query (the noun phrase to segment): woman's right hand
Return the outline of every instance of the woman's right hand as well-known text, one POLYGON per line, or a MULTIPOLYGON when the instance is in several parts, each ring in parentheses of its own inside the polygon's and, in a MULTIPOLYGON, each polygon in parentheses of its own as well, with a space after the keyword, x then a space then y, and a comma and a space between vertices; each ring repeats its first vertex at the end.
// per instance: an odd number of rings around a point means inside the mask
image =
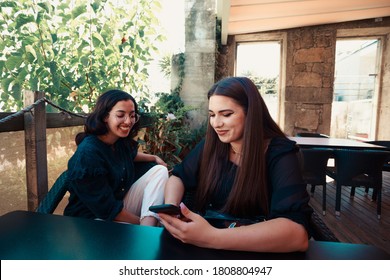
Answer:
POLYGON ((181 218, 174 217, 166 214, 159 214, 162 223, 167 230, 176 238, 180 240, 184 243, 192 244, 200 247, 211 248, 215 248, 215 240, 217 235, 218 229, 213 227, 201 216, 191 211, 182 203, 180 204, 181 212, 183 217, 181 218))

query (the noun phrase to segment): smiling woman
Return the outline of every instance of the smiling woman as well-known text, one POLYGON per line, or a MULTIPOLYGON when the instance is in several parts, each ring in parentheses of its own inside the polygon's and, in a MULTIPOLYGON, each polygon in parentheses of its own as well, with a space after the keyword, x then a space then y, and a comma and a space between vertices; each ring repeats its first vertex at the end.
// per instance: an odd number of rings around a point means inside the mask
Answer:
POLYGON ((273 120, 256 86, 250 79, 243 77, 228 77, 213 85, 207 95, 209 102, 209 122, 205 139, 199 143, 181 163, 175 167, 166 185, 165 203, 180 205, 184 219, 160 213, 161 222, 171 234, 182 241, 203 247, 220 249, 271 252, 306 251, 310 229, 309 222, 312 210, 308 204, 309 198, 306 189, 306 184, 302 178, 297 155, 298 149, 294 142, 288 139, 273 120), (186 193, 195 193, 194 206, 191 210, 181 203, 186 193), (223 221, 215 223, 216 218, 223 221))
POLYGON ((156 214, 148 210, 149 206, 163 203, 163 198, 165 183, 168 177, 168 173, 165 162, 156 156, 139 152, 137 142, 132 139, 137 132, 139 119, 137 103, 131 95, 121 90, 111 90, 102 94, 98 99, 94 110, 88 117, 84 128, 85 132, 77 136, 78 148, 68 162, 69 202, 64 211, 64 215, 81 217, 93 219, 110 220, 146 225, 156 225, 158 220, 156 214), (139 179, 135 180, 135 162, 153 162, 158 163, 139 179))

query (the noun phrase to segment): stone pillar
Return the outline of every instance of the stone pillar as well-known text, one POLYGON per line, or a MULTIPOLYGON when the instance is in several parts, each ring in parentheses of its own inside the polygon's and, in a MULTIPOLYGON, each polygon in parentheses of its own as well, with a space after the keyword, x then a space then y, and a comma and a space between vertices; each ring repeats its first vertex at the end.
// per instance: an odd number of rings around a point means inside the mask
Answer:
POLYGON ((383 40, 385 40, 384 44, 382 63, 383 63, 382 68, 382 86, 381 93, 380 97, 378 101, 378 108, 379 106, 378 114, 377 135, 376 139, 381 140, 386 140, 390 139, 390 126, 387 124, 390 119, 390 33, 388 33, 383 40))
POLYGON ((184 103, 198 109, 190 114, 194 128, 199 127, 207 118, 208 112, 207 92, 214 83, 215 71, 216 33, 216 23, 215 0, 186 0, 185 9, 185 76, 182 91, 180 95, 184 103))
POLYGON ((303 131, 316 132, 329 134, 330 130, 331 111, 333 91, 334 67, 334 58, 336 38, 336 30, 322 27, 314 27, 309 28, 300 28, 288 33, 288 51, 286 73, 285 116, 285 123, 284 130, 287 135, 294 135, 298 132, 303 131))

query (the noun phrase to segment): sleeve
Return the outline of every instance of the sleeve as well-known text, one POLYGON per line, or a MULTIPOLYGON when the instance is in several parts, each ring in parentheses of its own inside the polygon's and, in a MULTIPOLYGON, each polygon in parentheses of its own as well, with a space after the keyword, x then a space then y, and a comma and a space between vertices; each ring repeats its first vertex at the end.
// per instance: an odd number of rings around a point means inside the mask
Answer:
POLYGON ((196 189, 198 185, 198 177, 200 164, 204 146, 204 140, 197 144, 193 150, 189 153, 181 163, 175 166, 172 172, 172 175, 179 177, 183 182, 186 189, 196 189))
POLYGON ((306 189, 306 183, 304 183, 301 173, 299 161, 295 150, 285 153, 284 153, 274 158, 269 166, 270 178, 269 177, 272 192, 271 196, 270 211, 269 219, 281 217, 287 218, 304 226, 308 233, 310 233, 310 218, 313 210, 308 203, 310 198, 306 189))
POLYGON ((82 204, 97 218, 105 220, 114 220, 123 207, 123 201, 114 199, 115 197, 109 181, 108 170, 105 166, 105 160, 103 154, 97 151, 85 150, 80 150, 74 160, 68 169, 69 171, 70 188, 76 195, 82 204))
POLYGON ((131 140, 129 149, 130 151, 130 156, 133 161, 135 160, 133 159, 137 156, 139 143, 136 141, 132 139, 131 140))

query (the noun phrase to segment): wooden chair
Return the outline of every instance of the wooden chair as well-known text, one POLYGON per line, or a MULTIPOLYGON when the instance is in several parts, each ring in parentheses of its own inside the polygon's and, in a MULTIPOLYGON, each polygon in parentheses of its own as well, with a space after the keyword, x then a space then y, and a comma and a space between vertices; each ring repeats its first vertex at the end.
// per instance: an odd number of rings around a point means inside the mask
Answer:
POLYGON ((313 196, 315 189, 315 185, 322 185, 323 190, 322 199, 322 207, 323 215, 327 214, 326 213, 326 183, 327 167, 328 161, 332 154, 332 150, 327 149, 313 148, 301 148, 300 151, 301 151, 303 163, 302 164, 302 174, 304 179, 306 183, 311 185, 311 193, 313 196))
POLYGON ((348 150, 342 149, 334 151, 335 163, 335 168, 328 167, 328 176, 332 177, 336 182, 336 204, 335 209, 337 217, 340 215, 341 199, 341 186, 351 186, 351 196, 352 198, 356 187, 372 188, 377 194, 377 213, 378 219, 380 219, 381 213, 382 174, 382 167, 385 160, 389 157, 390 153, 389 151, 374 150, 348 150))
MULTIPOLYGON (((47 194, 41 202, 36 210, 36 212, 48 214, 52 214, 58 206, 68 190, 67 171, 64 171, 56 180, 52 187, 50 189, 47 194)), ((157 164, 153 162, 135 162, 135 180, 137 180, 151 168, 157 164)))

